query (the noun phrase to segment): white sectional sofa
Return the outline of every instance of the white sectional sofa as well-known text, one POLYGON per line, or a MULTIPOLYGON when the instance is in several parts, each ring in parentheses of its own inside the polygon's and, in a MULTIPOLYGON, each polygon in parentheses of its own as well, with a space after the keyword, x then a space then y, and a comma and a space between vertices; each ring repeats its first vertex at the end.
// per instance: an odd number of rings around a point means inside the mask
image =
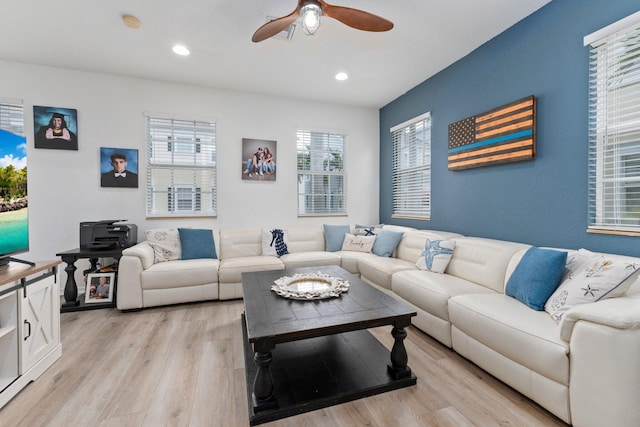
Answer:
MULTIPOLYGON (((286 228, 289 253, 280 257, 262 255, 262 229, 213 230, 218 259, 194 259, 155 263, 153 250, 147 241, 125 250, 119 266, 117 307, 122 310, 201 300, 242 298, 241 272, 323 265, 340 265, 363 280, 414 307, 418 314, 413 321, 414 325, 536 402, 564 421, 579 427, 620 426, 640 426, 640 318, 640 283, 636 277, 627 291, 618 297, 576 306, 565 313, 558 324, 547 312, 534 310, 520 301, 505 294, 505 285, 530 246, 526 244, 465 236, 455 233, 385 226, 389 230, 405 232, 391 257, 381 257, 372 253, 345 251, 326 252, 323 226, 286 228), (418 269, 416 263, 428 240, 455 240, 455 249, 444 274, 418 269)), ((608 254, 611 259, 640 265, 640 259, 608 254)))

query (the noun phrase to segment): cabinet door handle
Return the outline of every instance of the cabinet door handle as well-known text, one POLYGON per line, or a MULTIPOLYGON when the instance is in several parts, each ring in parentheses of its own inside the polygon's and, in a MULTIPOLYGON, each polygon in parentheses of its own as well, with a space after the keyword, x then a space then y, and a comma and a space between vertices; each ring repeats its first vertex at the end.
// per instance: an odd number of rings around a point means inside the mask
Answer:
POLYGON ((24 338, 25 341, 30 337, 31 333, 31 325, 29 321, 25 319, 24 322, 24 324, 28 326, 28 332, 26 336, 24 338))

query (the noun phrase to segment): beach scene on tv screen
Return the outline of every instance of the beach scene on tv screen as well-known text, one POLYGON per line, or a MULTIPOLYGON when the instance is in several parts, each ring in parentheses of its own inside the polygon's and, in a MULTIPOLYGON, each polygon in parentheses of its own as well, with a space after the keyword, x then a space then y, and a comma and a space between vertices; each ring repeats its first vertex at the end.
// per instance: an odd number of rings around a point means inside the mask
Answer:
POLYGON ((0 256, 27 250, 29 247, 28 228, 27 168, 26 155, 26 138, 5 130, 0 130, 0 256))

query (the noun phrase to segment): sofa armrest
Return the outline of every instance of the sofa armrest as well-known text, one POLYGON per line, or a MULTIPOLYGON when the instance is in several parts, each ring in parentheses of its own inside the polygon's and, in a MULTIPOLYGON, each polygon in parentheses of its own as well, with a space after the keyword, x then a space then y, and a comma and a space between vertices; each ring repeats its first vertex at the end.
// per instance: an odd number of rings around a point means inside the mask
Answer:
POLYGON ((575 325, 580 321, 585 321, 618 329, 640 329, 640 294, 636 294, 629 296, 623 296, 600 301, 596 303, 578 305, 570 310, 564 315, 560 325, 560 336, 565 342, 570 342, 575 325))
POLYGON ((143 307, 141 276, 143 271, 153 265, 153 248, 145 241, 124 250, 118 266, 118 284, 116 302, 118 310, 124 310, 139 309, 143 307))
POLYGON ((122 253, 123 257, 128 256, 139 257, 144 270, 150 267, 154 264, 154 251, 150 244, 145 241, 137 244, 131 247, 124 249, 122 253))
POLYGON ((562 339, 569 340, 570 374, 570 403, 572 424, 576 426, 595 427, 605 425, 628 426, 640 426, 640 408, 637 403, 640 399, 640 323, 640 299, 637 295, 614 298, 577 307, 567 312, 561 326, 562 339))

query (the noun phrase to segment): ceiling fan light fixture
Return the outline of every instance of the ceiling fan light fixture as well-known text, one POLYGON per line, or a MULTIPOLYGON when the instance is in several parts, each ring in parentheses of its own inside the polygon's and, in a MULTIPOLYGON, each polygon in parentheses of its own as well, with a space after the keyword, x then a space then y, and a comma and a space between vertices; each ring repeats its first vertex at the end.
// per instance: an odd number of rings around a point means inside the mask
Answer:
POLYGON ((300 14, 302 18, 302 25, 304 32, 308 35, 312 35, 316 32, 320 25, 320 18, 322 15, 322 9, 318 3, 314 1, 309 1, 302 6, 300 10, 300 14))

